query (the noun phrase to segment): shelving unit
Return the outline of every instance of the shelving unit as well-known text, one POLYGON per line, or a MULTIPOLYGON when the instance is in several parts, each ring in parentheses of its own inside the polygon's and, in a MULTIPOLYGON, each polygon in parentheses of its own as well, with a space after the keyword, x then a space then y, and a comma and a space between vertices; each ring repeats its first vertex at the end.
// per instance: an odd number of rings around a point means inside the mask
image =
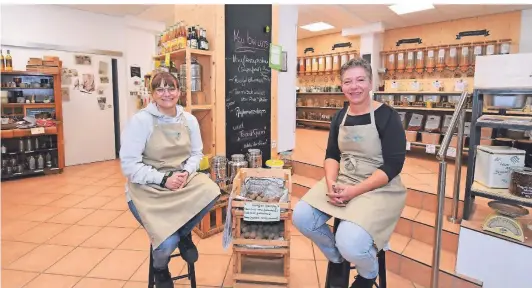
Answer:
POLYGON ((509 189, 495 189, 487 187, 479 183, 474 180, 476 151, 477 147, 480 143, 480 135, 482 127, 488 127, 496 129, 532 130, 532 117, 505 116, 505 110, 501 110, 499 115, 483 115, 484 95, 497 95, 503 97, 509 97, 517 95, 532 95, 532 88, 526 89, 476 89, 473 95, 473 104, 470 139, 469 144, 470 156, 468 160, 464 204, 464 219, 468 220, 472 213, 475 197, 480 197, 502 201, 512 204, 520 205, 532 208, 532 199, 520 197, 510 194, 509 189))
POLYGON ((1 83, 15 82, 14 78, 20 78, 20 83, 39 83, 42 87, 1 87, 0 91, 7 91, 9 103, 2 104, 1 114, 3 118, 13 117, 19 120, 27 116, 34 116, 44 112, 50 114, 55 121, 55 126, 23 129, 15 128, 1 130, 2 145, 6 147, 6 153, 2 153, 2 181, 28 176, 58 173, 62 172, 65 166, 61 87, 61 76, 60 72, 62 67, 61 60, 57 67, 46 67, 47 71, 54 71, 54 73, 43 73, 31 71, 6 71, 1 73, 1 83), (24 101, 33 99, 36 103, 12 103, 17 101, 15 97, 24 98, 24 101), (38 161, 40 155, 44 160, 44 167, 38 167, 38 161), (30 157, 34 157, 35 167, 29 165, 30 157), (51 103, 43 103, 47 98, 51 103))
POLYGON ((201 132, 203 143, 203 153, 206 155, 214 155, 215 151, 215 127, 214 123, 215 115, 215 82, 214 73, 215 69, 214 62, 214 51, 210 50, 202 50, 187 48, 177 50, 161 55, 157 55, 153 57, 154 60, 163 61, 167 59, 173 61, 178 69, 182 64, 186 64, 186 94, 180 97, 186 96, 184 108, 188 112, 193 114, 198 120, 201 132), (201 91, 195 92, 191 92, 191 57, 195 58, 201 66, 201 79, 202 87, 201 91))

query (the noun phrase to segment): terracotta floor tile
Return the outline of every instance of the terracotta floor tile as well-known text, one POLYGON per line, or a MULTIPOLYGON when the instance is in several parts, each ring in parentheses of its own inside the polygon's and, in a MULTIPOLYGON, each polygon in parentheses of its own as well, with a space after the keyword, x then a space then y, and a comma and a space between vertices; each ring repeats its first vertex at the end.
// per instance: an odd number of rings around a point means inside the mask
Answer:
POLYGON ((319 287, 325 287, 326 275, 327 273, 328 261, 324 260, 317 260, 315 261, 316 265, 316 269, 318 277, 319 285, 319 287))
POLYGON ((225 255, 232 255, 232 249, 230 246, 228 249, 224 249, 222 245, 223 234, 221 232, 210 237, 201 240, 197 246, 198 250, 200 254, 204 254, 225 255))
POLYGON ((15 220, 1 226, 1 236, 3 240, 8 240, 13 239, 17 236, 33 228, 42 223, 31 221, 15 220))
POLYGON ((114 250, 87 275, 87 277, 121 280, 129 280, 131 277, 149 255, 147 252, 141 251, 114 250))
POLYGON ((8 241, 1 241, 1 263, 3 267, 5 267, 29 252, 36 248, 38 245, 31 243, 18 242, 8 241))
POLYGON ((120 187, 107 187, 103 190, 98 193, 97 196, 101 196, 110 197, 114 198, 120 196, 125 196, 125 184, 120 187))
POLYGON ((45 221, 62 212, 66 209, 65 208, 57 207, 45 206, 43 206, 31 212, 20 217, 21 220, 34 221, 42 222, 45 221))
POLYGON ((146 288, 148 284, 147 282, 139 282, 129 281, 122 287, 125 288, 146 288))
POLYGON ((293 259, 293 257, 290 261, 290 286, 292 287, 319 288, 318 279, 315 261, 293 259))
POLYGON ((99 196, 93 196, 75 205, 76 208, 85 208, 98 209, 100 208, 111 201, 112 199, 111 197, 99 196))
POLYGON ((104 189, 106 188, 103 186, 90 186, 80 185, 80 187, 72 192, 72 194, 77 195, 82 195, 91 196, 95 195, 104 189))
POLYGON ((406 247, 410 240, 410 238, 397 233, 393 233, 390 240, 389 244, 391 248, 391 250, 397 253, 402 253, 406 247))
POLYGON ((415 288, 415 287, 411 281, 409 281, 394 273, 387 271, 386 278, 388 287, 399 288, 415 288))
POLYGON ((132 213, 129 210, 124 212, 118 217, 108 224, 108 226, 112 227, 133 228, 137 228, 140 226, 139 222, 135 219, 132 213))
POLYGON ((68 276, 64 275, 41 274, 29 283, 25 288, 47 288, 51 287, 58 288, 70 288, 74 286, 80 279, 79 277, 68 276))
MULTIPOLYGON (((145 230, 143 229, 137 229, 125 240, 119 245, 117 249, 128 250, 130 250, 149 251, 150 247, 150 243, 149 238, 145 230)), ((200 251, 199 249, 200 253, 204 253, 201 249, 200 251)))
POLYGON ((49 206, 70 208, 81 202, 89 197, 90 196, 84 195, 77 195, 71 194, 73 195, 67 195, 64 197, 49 204, 47 205, 49 206))
POLYGON ((100 227, 90 226, 83 226, 73 225, 68 228, 50 239, 47 243, 50 244, 72 246, 78 246, 101 229, 100 227))
POLYGON ((231 257, 229 264, 227 268, 225 277, 223 282, 222 287, 233 287, 233 279, 234 261, 234 257, 231 257))
POLYGON ((5 268, 24 271, 39 272, 43 272, 74 249, 74 247, 67 246, 49 245, 41 245, 17 260, 12 263, 5 268))
POLYGON ((327 259, 323 253, 315 243, 312 243, 314 254, 315 260, 327 260, 327 259))
POLYGON ((46 273, 66 275, 79 276, 84 276, 89 273, 92 269, 106 257, 111 251, 110 249, 88 248, 82 247, 78 247, 67 255, 52 266, 46 270, 46 273))
POLYGON ((30 205, 46 205, 59 199, 65 196, 64 194, 59 194, 47 193, 45 194, 41 194, 31 198, 27 199, 25 204, 30 205))
POLYGON ((76 223, 87 216, 95 211, 94 209, 67 208, 68 209, 61 213, 47 220, 47 222, 54 223, 70 224, 74 224, 76 223))
POLYGON ((24 233, 14 238, 18 241, 34 243, 42 243, 46 242, 55 236, 70 227, 66 224, 46 223, 42 223, 24 233))
MULTIPOLYGON (((232 256, 220 255, 209 255, 205 254, 200 256, 198 260, 195 264, 196 271, 197 285, 210 286, 220 287, 223 283, 224 279, 231 257, 232 256)), ((175 282, 176 284, 185 285, 191 283, 186 279, 182 279, 175 282)), ((187 273, 186 272, 187 267, 185 266, 181 272, 181 274, 187 273)))
POLYGON ((292 236, 291 238, 290 249, 290 256, 292 259, 313 260, 314 260, 314 255, 313 251, 312 242, 307 238, 303 236, 292 236))
MULTIPOLYGON (((96 288, 94 287, 103 288, 120 288, 124 286, 126 282, 125 281, 115 280, 102 279, 90 278, 83 278, 73 287, 76 288, 96 288)), ((147 282, 144 287, 144 288, 147 287, 147 282)))
MULTIPOLYGON (((416 240, 412 239, 408 244, 404 251, 403 250, 403 255, 428 265, 432 265, 432 246, 416 240)), ((455 273, 456 254, 452 253, 448 251, 442 250, 440 255, 440 269, 449 273, 455 273)))
POLYGON ((125 183, 124 182, 122 179, 112 178, 106 178, 99 180, 91 184, 91 185, 102 186, 108 187, 119 182, 121 183, 125 183))
POLYGON ((102 227, 106 226, 123 213, 121 211, 105 210, 96 210, 95 212, 89 215, 81 220, 77 223, 78 225, 91 226, 98 226, 102 227))
POLYGON ((84 247, 101 248, 105 248, 114 249, 133 233, 135 229, 131 228, 104 227, 91 237, 80 245, 84 247))
POLYGON ((101 209, 108 210, 115 210, 124 211, 129 210, 129 209, 125 196, 118 196, 118 197, 114 199, 102 207, 101 209))
POLYGON ((22 205, 10 204, 5 207, 2 205, 1 213, 2 219, 15 219, 19 220, 21 216, 25 215, 40 208, 41 208, 41 206, 31 205, 22 205))
MULTIPOLYGON (((75 184, 66 184, 64 185, 63 185, 54 189, 54 192, 58 194, 67 194, 69 195, 73 193, 78 190, 82 189, 86 186, 85 185, 75 184)), ((53 201, 52 203, 54 203, 53 201)))
POLYGON ((408 206, 405 206, 401 215, 401 216, 410 220, 416 219, 414 218, 419 214, 420 210, 420 209, 408 206))
POLYGON ((21 288, 28 283, 33 279, 39 275, 38 273, 32 272, 17 271, 13 270, 2 269, 1 274, 1 283, 0 287, 5 288, 21 288))

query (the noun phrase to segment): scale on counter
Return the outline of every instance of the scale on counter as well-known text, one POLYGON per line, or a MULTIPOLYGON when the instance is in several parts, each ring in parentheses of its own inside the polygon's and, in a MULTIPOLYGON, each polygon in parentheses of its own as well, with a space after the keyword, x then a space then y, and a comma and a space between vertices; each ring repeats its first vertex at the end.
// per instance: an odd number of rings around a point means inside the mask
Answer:
POLYGON ((487 217, 484 222, 482 228, 484 230, 522 242, 525 241, 523 226, 516 218, 528 215, 528 210, 518 205, 510 204, 499 201, 489 201, 488 206, 493 209, 496 213, 487 217))

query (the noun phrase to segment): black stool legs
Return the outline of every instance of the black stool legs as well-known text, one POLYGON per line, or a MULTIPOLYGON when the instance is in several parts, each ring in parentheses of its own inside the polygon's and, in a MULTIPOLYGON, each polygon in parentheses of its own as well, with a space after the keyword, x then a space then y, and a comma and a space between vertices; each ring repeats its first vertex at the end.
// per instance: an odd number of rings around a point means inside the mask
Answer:
MULTIPOLYGON (((194 264, 188 264, 187 262, 188 273, 186 274, 181 275, 173 277, 172 278, 173 281, 180 279, 187 278, 190 280, 191 288, 196 288, 195 268, 194 264)), ((153 250, 151 244, 150 246, 149 275, 148 284, 148 288, 154 288, 155 286, 154 268, 153 265, 153 250)), ((175 257, 179 257, 182 255, 180 254, 174 254, 170 256, 170 260, 175 257)))
MULTIPOLYGON (((385 255, 385 250, 380 250, 377 255, 379 269, 379 273, 378 277, 379 279, 379 286, 376 282, 374 287, 381 288, 387 288, 386 272, 385 255)), ((349 275, 351 269, 356 269, 356 266, 350 266, 350 263, 345 260, 341 268, 344 279, 342 279, 342 286, 347 288, 349 285, 349 275)), ((330 271, 332 263, 329 261, 328 265, 325 286, 325 288, 330 288, 330 271)), ((335 234, 340 223, 340 219, 334 219, 333 233, 335 234)))

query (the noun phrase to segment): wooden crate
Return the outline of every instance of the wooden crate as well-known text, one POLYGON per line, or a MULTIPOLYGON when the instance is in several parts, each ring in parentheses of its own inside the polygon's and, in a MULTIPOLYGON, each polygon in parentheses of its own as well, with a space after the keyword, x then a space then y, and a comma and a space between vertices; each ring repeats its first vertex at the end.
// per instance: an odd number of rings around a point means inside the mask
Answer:
MULTIPOLYGON (((232 189, 232 193, 233 197, 237 196, 241 196, 241 183, 243 183, 246 178, 251 177, 277 178, 284 179, 285 185, 288 189, 288 202, 284 203, 278 203, 281 209, 290 209, 290 196, 292 193, 292 188, 291 171, 288 169, 276 169, 254 168, 241 168, 235 177, 233 181, 232 189)), ((232 209, 239 208, 243 208, 246 202, 253 201, 251 200, 245 200, 233 198, 232 205, 232 209)))
POLYGON ((222 194, 216 203, 210 211, 201 221, 197 226, 193 228, 193 231, 202 239, 206 238, 223 231, 226 217, 226 213, 228 201, 228 194, 222 194))
MULTIPOLYGON (((233 220, 232 223, 233 237, 232 241, 233 245, 254 245, 269 246, 286 247, 290 247, 290 235, 291 211, 281 212, 279 224, 282 225, 284 230, 283 237, 284 240, 276 240, 254 239, 246 239, 242 232, 242 227, 245 222, 244 220, 244 214, 243 210, 233 210, 232 213, 233 220)), ((259 225, 269 225, 259 222, 250 222, 259 225)))
POLYGON ((268 249, 252 249, 243 247, 233 246, 233 287, 240 287, 246 284, 269 284, 281 287, 289 287, 290 265, 290 248, 268 249))

